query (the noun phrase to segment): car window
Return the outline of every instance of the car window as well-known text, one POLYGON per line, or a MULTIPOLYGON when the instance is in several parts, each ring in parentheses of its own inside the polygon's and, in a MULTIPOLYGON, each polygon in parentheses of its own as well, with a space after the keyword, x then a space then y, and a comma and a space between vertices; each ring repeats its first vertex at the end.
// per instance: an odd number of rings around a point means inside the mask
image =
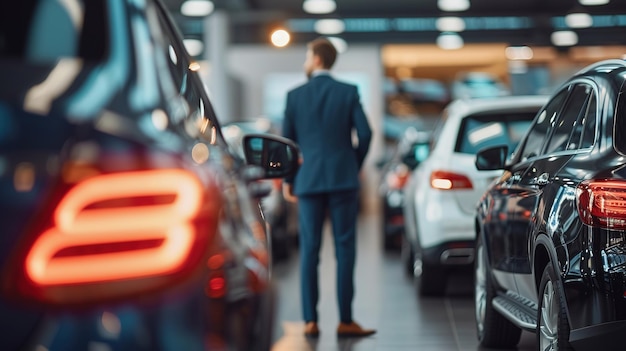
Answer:
POLYGON ((170 68, 169 71, 177 86, 177 88, 180 92, 184 91, 183 86, 185 83, 188 63, 184 54, 176 41, 176 32, 171 28, 168 20, 162 12, 159 12, 160 16, 158 16, 165 34, 163 39, 166 45, 167 52, 165 54, 167 58, 167 62, 170 68))
POLYGON ((581 148, 588 148, 593 146, 595 140, 596 128, 597 106, 596 97, 592 90, 592 92, 589 101, 586 107, 586 111, 583 117, 583 131, 580 144, 581 144, 581 148))
POLYGON ((434 128, 432 134, 430 138, 430 150, 434 150, 435 149, 437 144, 441 138, 440 137, 441 134, 444 128, 443 128, 448 118, 449 114, 447 109, 444 109, 440 118, 434 128))
POLYGON ((564 89, 555 95, 546 105, 544 109, 539 112, 535 121, 528 133, 524 143, 521 148, 516 154, 518 154, 521 161, 538 156, 541 152, 545 141, 549 135, 550 131, 564 100, 567 95, 567 89, 564 89))
POLYGON ((226 145, 219 130, 217 119, 211 104, 205 92, 203 83, 192 69, 188 54, 184 46, 180 45, 180 34, 166 14, 165 9, 160 8, 159 15, 159 19, 164 32, 164 41, 167 47, 166 55, 170 73, 176 85, 177 92, 183 96, 187 104, 189 110, 186 117, 185 124, 185 129, 188 134, 193 137, 201 136, 212 144, 218 143, 226 145))
POLYGON ((512 151, 517 145, 530 125, 537 111, 531 109, 525 112, 499 112, 495 113, 470 115, 463 120, 460 128, 455 149, 455 152, 470 154, 475 154, 480 150, 487 147, 499 145, 507 145, 512 151))
POLYGON ((582 120, 584 109, 587 103, 592 88, 585 84, 576 84, 573 88, 562 111, 558 117, 553 123, 553 132, 548 143, 545 153, 549 153, 576 149, 580 147, 579 143, 582 132, 582 120))
POLYGON ((12 3, 10 10, 4 8, 0 10, 0 57, 15 57, 37 62, 54 62, 62 58, 80 58, 88 60, 103 60, 105 55, 108 51, 108 35, 105 2, 101 0, 75 1, 68 3, 60 1, 38 0, 40 1, 19 1, 12 3))

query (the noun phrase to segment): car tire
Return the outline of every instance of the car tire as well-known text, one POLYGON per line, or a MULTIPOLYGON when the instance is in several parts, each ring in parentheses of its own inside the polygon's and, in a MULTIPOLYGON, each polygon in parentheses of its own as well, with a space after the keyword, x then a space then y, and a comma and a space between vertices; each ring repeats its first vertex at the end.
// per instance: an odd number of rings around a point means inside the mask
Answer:
POLYGON ((405 234, 402 234, 401 249, 400 255, 403 268, 406 274, 412 278, 414 277, 414 251, 411 244, 405 234))
POLYGON ((447 281, 447 276, 445 268, 444 266, 424 263, 421 259, 417 259, 415 265, 416 266, 415 271, 416 284, 418 292, 421 296, 442 296, 445 292, 447 281))
POLYGON ((478 235, 475 245, 476 251, 476 257, 474 265, 474 283, 475 315, 478 340, 481 345, 488 348, 508 348, 513 347, 518 344, 521 337, 522 330, 513 324, 494 309, 492 302, 496 294, 490 273, 488 256, 482 235, 478 235))
MULTIPOLYGON (((389 217, 388 210, 386 203, 383 207, 381 230, 382 234, 383 244, 385 250, 390 250, 394 248, 395 243, 394 239, 396 238, 388 231, 388 215, 389 217)), ((383 198, 381 201, 385 201, 383 198)))
POLYGON ((273 238, 272 243, 272 253, 273 259, 277 261, 281 261, 286 260, 289 256, 289 244, 288 240, 285 236, 286 234, 281 231, 279 236, 273 238))
POLYGON ((537 328, 536 332, 538 345, 540 350, 555 350, 564 351, 573 350, 569 342, 570 327, 567 317, 562 285, 551 263, 544 268, 539 289, 539 305, 537 317, 537 328))

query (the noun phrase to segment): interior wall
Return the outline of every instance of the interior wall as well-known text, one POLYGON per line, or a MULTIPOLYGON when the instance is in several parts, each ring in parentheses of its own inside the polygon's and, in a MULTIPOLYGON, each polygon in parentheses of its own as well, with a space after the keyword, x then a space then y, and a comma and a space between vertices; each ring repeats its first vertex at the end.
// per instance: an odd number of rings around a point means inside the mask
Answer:
MULTIPOLYGON (((289 74, 301 76, 301 84, 306 81, 303 69, 306 50, 306 45, 293 46, 280 49, 263 45, 235 45, 230 47, 227 57, 228 71, 241 89, 232 100, 237 108, 233 111, 238 111, 240 115, 232 119, 251 119, 263 115, 264 111, 265 82, 269 76, 279 74, 289 74)), ((370 147, 370 151, 365 161, 363 179, 367 184, 363 189, 367 206, 375 206, 374 196, 378 182, 375 169, 375 162, 382 157, 384 144, 382 132, 382 122, 384 111, 384 98, 382 94, 382 87, 384 74, 379 45, 355 45, 348 47, 347 51, 340 54, 331 72, 340 79, 342 75, 357 74, 366 78, 366 84, 362 87, 368 91, 359 91, 363 106, 373 131, 373 139, 370 147)), ((285 106, 275 106, 275 108, 283 110, 285 106)))

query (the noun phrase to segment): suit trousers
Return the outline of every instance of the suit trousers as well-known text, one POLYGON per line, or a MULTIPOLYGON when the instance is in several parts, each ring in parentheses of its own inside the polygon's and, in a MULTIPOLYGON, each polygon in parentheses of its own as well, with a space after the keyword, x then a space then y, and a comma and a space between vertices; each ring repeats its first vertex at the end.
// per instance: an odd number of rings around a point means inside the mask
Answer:
POLYGON ((352 322, 352 303, 354 295, 354 283, 353 279, 356 255, 356 228, 359 205, 358 200, 358 190, 352 190, 303 195, 298 196, 299 220, 301 279, 301 294, 303 317, 306 322, 318 321, 318 315, 317 306, 319 298, 319 274, 318 270, 324 223, 326 218, 330 219, 334 242, 336 261, 337 295, 339 310, 339 317, 341 322, 348 323, 352 322))

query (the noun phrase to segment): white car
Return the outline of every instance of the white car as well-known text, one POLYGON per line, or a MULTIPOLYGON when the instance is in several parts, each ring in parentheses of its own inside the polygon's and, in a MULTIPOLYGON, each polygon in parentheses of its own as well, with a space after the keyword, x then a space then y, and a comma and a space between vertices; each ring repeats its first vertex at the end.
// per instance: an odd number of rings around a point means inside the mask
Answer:
POLYGON ((526 131, 537 112, 547 101, 548 96, 508 96, 504 97, 456 100, 446 107, 432 135, 430 155, 412 173, 404 189, 405 202, 403 208, 405 227, 402 249, 405 270, 416 277, 418 290, 421 295, 439 295, 444 294, 450 269, 464 266, 471 269, 474 257, 474 222, 475 206, 490 182, 500 175, 502 171, 478 171, 474 164, 476 152, 486 147, 505 144, 512 151, 526 131))

